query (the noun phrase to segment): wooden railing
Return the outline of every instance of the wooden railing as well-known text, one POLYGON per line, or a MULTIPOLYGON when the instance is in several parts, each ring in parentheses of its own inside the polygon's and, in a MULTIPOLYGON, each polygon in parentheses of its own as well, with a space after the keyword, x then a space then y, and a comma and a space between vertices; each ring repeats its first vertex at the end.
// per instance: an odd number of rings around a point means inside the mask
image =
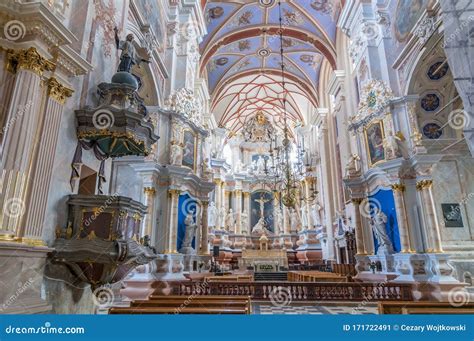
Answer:
POLYGON ((214 295, 237 296, 250 296, 254 300, 289 299, 293 301, 320 301, 368 301, 399 300, 412 301, 411 285, 405 284, 380 283, 338 282, 315 283, 307 282, 211 282, 185 281, 183 282, 175 282, 169 283, 172 289, 172 294, 177 295, 214 295))

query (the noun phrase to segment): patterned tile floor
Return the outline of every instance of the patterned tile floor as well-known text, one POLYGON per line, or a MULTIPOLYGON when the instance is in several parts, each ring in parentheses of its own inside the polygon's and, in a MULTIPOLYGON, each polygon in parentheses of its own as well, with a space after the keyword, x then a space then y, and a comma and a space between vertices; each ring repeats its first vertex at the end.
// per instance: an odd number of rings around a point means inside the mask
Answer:
POLYGON ((294 303, 284 306, 273 305, 268 302, 253 302, 252 307, 252 314, 273 315, 279 314, 290 315, 308 314, 311 315, 334 314, 377 314, 377 306, 368 304, 364 305, 356 304, 352 303, 326 304, 306 302, 302 303, 294 303))

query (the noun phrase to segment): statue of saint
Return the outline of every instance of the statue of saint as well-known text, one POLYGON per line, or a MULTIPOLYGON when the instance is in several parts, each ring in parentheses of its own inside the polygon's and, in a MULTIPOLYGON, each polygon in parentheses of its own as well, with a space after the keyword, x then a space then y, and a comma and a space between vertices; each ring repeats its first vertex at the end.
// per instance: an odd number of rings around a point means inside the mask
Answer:
POLYGON ((383 142, 383 146, 387 155, 389 159, 393 159, 398 157, 400 156, 399 145, 398 146, 399 140, 401 143, 401 139, 397 136, 395 134, 394 136, 392 131, 390 131, 388 135, 385 138, 383 142))
POLYGON ((300 211, 302 227, 304 229, 308 228, 308 222, 307 207, 305 203, 302 203, 300 209, 300 211))
POLYGON ((242 232, 247 233, 248 229, 249 222, 248 218, 248 214, 245 209, 244 210, 241 214, 241 226, 242 232))
POLYGON ((118 33, 118 28, 116 27, 114 28, 115 36, 116 48, 122 50, 120 58, 120 63, 118 67, 117 72, 125 72, 130 73, 132 66, 140 64, 141 62, 150 63, 150 61, 141 58, 138 54, 134 45, 133 46, 134 37, 131 33, 127 35, 125 41, 120 40, 118 33))
POLYGON ((295 209, 291 209, 290 217, 291 221, 291 230, 294 231, 298 231, 301 225, 300 216, 299 218, 298 213, 295 209))
POLYGON ((178 144, 172 143, 170 147, 170 164, 173 165, 181 165, 182 161, 182 149, 180 145, 178 144))
POLYGON ((375 207, 373 216, 370 223, 375 236, 379 245, 377 250, 377 254, 393 254, 393 247, 390 239, 386 231, 387 216, 377 207, 375 207))
POLYGON ((194 221, 193 215, 192 211, 186 215, 185 222, 184 222, 186 227, 185 232, 185 237, 182 246, 183 248, 190 247, 195 236, 197 225, 194 221))
POLYGON ((310 225, 317 227, 317 226, 321 226, 321 215, 320 213, 321 207, 319 204, 319 202, 316 202, 313 206, 311 210, 311 212, 312 224, 310 225))
POLYGON ((211 202, 208 208, 208 226, 210 227, 214 227, 216 226, 217 216, 217 209, 214 202, 211 202))
POLYGON ((256 165, 257 168, 256 173, 259 174, 263 174, 265 170, 265 162, 264 158, 260 155, 258 158, 256 165))
POLYGON ((232 208, 230 208, 228 213, 226 217, 225 224, 225 226, 226 230, 231 231, 235 230, 234 229, 235 222, 234 215, 232 208))
POLYGON ((283 224, 283 216, 281 210, 282 209, 278 206, 277 205, 274 209, 274 224, 275 234, 279 234, 282 230, 283 224))

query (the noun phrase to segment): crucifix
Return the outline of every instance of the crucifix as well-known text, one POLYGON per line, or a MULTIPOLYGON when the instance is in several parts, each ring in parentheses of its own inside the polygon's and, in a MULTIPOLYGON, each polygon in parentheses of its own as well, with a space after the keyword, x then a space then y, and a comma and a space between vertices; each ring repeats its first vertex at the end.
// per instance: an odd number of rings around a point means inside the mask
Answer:
POLYGON ((260 199, 255 199, 254 201, 258 203, 260 206, 260 218, 263 219, 264 217, 264 204, 270 200, 264 200, 263 194, 262 196, 261 194, 260 199))

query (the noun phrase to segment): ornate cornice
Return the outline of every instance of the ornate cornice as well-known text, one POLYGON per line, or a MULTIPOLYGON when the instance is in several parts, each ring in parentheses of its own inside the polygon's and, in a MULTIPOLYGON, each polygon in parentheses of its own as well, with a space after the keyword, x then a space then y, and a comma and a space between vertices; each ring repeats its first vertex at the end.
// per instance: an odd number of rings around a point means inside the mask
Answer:
POLYGON ((63 104, 66 102, 67 98, 71 97, 74 91, 71 89, 66 87, 58 81, 55 77, 51 77, 48 81, 48 96, 49 96, 54 99, 61 104, 63 104))
POLYGON ((7 49, 6 68, 9 72, 16 73, 19 69, 24 69, 32 71, 41 76, 44 71, 55 71, 55 64, 42 56, 40 54, 35 47, 31 47, 27 49, 15 50, 11 49, 7 49))

